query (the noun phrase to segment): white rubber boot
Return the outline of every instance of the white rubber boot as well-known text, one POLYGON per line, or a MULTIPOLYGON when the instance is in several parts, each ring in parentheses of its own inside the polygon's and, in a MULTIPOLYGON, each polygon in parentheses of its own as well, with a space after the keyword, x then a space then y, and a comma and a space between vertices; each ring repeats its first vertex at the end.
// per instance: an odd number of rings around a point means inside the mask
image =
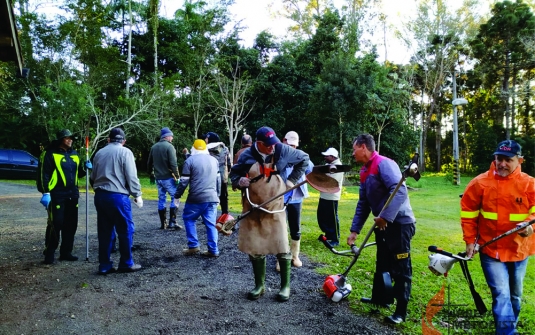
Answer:
POLYGON ((302 262, 299 258, 300 248, 300 240, 294 241, 296 240, 292 240, 291 243, 290 247, 292 256, 292 263, 294 267, 302 267, 302 262))

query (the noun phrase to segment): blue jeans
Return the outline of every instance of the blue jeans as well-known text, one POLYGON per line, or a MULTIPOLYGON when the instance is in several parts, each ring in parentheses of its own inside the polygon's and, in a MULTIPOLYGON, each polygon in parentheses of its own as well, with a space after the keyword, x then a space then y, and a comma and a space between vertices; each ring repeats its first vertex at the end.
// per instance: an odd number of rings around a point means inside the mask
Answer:
POLYGON ((482 268, 488 285, 491 291, 493 300, 492 307, 496 330, 496 335, 507 335, 516 333, 516 325, 520 311, 523 286, 523 280, 525 276, 528 259, 514 262, 502 262, 498 260, 481 253, 480 258, 482 268))
POLYGON ((132 216, 131 203, 128 195, 118 193, 114 193, 100 190, 96 190, 94 201, 97 212, 97 226, 99 246, 99 271, 105 272, 109 270, 114 266, 111 260, 111 251, 113 247, 114 229, 115 229, 119 243, 120 259, 118 268, 131 268, 134 264, 131 250, 133 242, 133 235, 135 230, 132 216))
POLYGON ((196 224, 196 220, 201 217, 206 227, 208 252, 219 256, 218 244, 218 232, 216 228, 217 202, 197 203, 192 203, 186 202, 183 211, 183 219, 188 242, 187 241, 188 248, 195 248, 199 247, 199 243, 197 235, 196 224))
POLYGON ((171 195, 170 196, 170 208, 174 208, 175 206, 173 202, 174 196, 176 192, 177 188, 175 180, 172 178, 167 179, 157 179, 156 182, 158 189, 158 210, 162 210, 166 208, 166 202, 167 194, 171 195))

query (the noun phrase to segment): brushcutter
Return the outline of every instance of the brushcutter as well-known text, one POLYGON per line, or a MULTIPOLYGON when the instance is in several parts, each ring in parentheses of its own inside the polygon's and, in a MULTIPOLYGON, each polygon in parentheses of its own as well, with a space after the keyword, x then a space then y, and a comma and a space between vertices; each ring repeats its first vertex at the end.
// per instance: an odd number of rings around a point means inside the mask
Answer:
MULTIPOLYGON (((428 267, 430 271, 437 275, 446 275, 448 271, 452 268, 454 263, 459 262, 466 280, 467 280, 473 299, 477 309, 481 315, 487 312, 487 308, 478 292, 475 289, 468 267, 467 261, 472 259, 468 258, 466 252, 461 252, 457 254, 452 253, 435 246, 429 246, 428 250, 436 254, 429 256, 430 262, 428 267)), ((530 221, 518 224, 516 227, 503 233, 496 237, 480 245, 476 243, 474 250, 476 252, 493 243, 503 238, 521 230, 535 223, 535 219, 530 221)))
POLYGON ((349 171, 351 167, 347 165, 327 165, 323 166, 314 166, 313 171, 305 175, 305 180, 259 204, 255 204, 250 200, 248 187, 244 190, 248 201, 252 205, 252 209, 241 214, 236 218, 229 219, 224 222, 216 222, 216 229, 224 235, 232 235, 232 228, 242 219, 255 210, 261 210, 270 213, 274 213, 284 211, 285 207, 276 211, 270 211, 262 207, 263 206, 277 199, 307 183, 320 192, 335 193, 340 190, 338 183, 335 179, 327 175, 326 173, 337 173, 349 171))
MULTIPOLYGON (((332 252, 337 255, 346 256, 352 256, 353 258, 350 264, 342 274, 332 275, 327 277, 323 285, 323 289, 327 297, 333 301, 338 302, 348 296, 351 292, 351 285, 347 283, 347 276, 351 269, 357 261, 363 249, 376 244, 375 242, 367 243, 377 225, 374 223, 364 238, 360 246, 351 245, 351 251, 338 251, 329 243, 324 235, 320 235, 318 239, 332 252)), ((418 154, 416 153, 411 160, 402 173, 402 177, 387 200, 378 216, 389 206, 393 198, 407 177, 412 177, 416 180, 420 180, 420 175, 418 169, 418 154)), ((380 292, 373 292, 382 297, 392 297, 392 286, 390 274, 387 272, 382 273, 375 273, 374 278, 374 287, 384 289, 380 292)), ((393 303, 385 298, 377 299, 373 299, 374 294, 372 292, 372 299, 382 304, 393 303)))

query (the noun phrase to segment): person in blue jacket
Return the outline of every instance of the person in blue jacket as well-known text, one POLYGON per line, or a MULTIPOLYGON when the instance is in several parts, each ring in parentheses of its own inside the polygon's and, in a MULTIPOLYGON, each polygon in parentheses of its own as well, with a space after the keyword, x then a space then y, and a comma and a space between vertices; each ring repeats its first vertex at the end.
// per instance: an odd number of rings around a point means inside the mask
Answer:
MULTIPOLYGON (((412 269, 410 253, 410 242, 415 233, 415 218, 409 201, 407 188, 404 183, 393 197, 391 203, 382 211, 386 202, 402 178, 402 174, 398 165, 392 160, 379 154, 375 149, 375 142, 373 136, 368 134, 361 134, 353 140, 353 155, 357 163, 362 163, 363 165, 360 171, 360 185, 359 198, 347 241, 348 245, 353 245, 358 235, 361 231, 370 213, 374 215, 375 227, 374 231, 377 245, 376 268, 376 274, 389 272, 394 283, 393 288, 393 296, 396 300, 396 308, 393 314, 385 318, 386 323, 398 324, 406 320, 407 306, 410 298, 412 279, 412 269)), ((361 298, 362 302, 382 305, 373 300, 374 293, 371 298, 361 298)), ((375 279, 373 291, 381 291, 375 279)))

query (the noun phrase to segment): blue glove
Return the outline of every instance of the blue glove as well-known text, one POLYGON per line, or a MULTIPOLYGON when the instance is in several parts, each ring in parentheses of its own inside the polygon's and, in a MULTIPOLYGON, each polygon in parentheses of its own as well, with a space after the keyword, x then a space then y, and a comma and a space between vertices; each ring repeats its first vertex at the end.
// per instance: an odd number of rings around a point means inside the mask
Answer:
POLYGON ((40 201, 40 202, 47 210, 51 201, 51 197, 49 193, 44 193, 40 201))
POLYGON ((93 168, 92 163, 88 160, 85 164, 85 166, 87 169, 91 169, 93 168))

